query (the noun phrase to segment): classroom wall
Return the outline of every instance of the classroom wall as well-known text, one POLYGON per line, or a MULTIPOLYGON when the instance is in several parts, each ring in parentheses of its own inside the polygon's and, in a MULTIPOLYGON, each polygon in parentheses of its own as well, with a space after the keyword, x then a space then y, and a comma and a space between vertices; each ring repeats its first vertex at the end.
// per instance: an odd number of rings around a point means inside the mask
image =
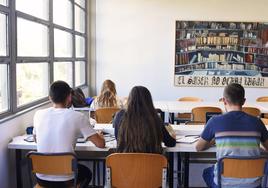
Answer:
MULTIPOLYGON (((142 85, 146 86, 151 90, 154 100, 174 100, 182 96, 198 96, 208 101, 214 101, 219 99, 222 94, 223 88, 219 87, 215 88, 207 87, 200 88, 194 87, 175 87, 173 83, 174 75, 175 43, 175 20, 226 21, 268 21, 268 0, 203 0, 201 1, 195 0, 105 0, 96 0, 96 15, 92 15, 96 18, 95 36, 92 36, 92 40, 97 44, 92 47, 96 49, 96 58, 94 63, 96 64, 96 88, 99 92, 102 82, 107 78, 112 79, 116 83, 119 96, 127 96, 131 88, 135 85, 142 85)), ((247 88, 246 93, 248 101, 254 101, 258 95, 268 95, 268 89, 259 89, 247 88)))
MULTIPOLYGON (((0 124, 0 175, 1 173, 0 180, 1 184, 0 187, 3 188, 15 188, 16 186, 15 171, 15 163, 14 152, 13 152, 7 148, 8 143, 12 140, 12 138, 18 135, 21 135, 25 133, 25 128, 31 125, 32 125, 32 119, 34 114, 36 110, 34 110, 17 117, 13 119, 0 124)), ((46 107, 47 106, 43 106, 42 108, 46 107)))

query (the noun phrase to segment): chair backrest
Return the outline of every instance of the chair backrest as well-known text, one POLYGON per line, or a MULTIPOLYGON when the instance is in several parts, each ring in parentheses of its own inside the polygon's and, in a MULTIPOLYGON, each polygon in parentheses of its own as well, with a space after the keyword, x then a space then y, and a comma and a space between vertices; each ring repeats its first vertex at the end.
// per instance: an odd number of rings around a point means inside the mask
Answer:
POLYGON ((196 97, 181 97, 183 98, 179 98, 178 101, 185 102, 202 102, 203 100, 203 99, 196 97))
MULTIPOLYGON (((230 178, 251 178, 262 177, 267 174, 267 158, 263 157, 233 157, 228 156, 228 157, 221 158, 218 162, 218 184, 221 188, 221 176, 227 177, 230 178)), ((265 182, 262 182, 266 184, 266 177, 264 178, 265 182)))
POLYGON ((264 96, 257 98, 256 101, 259 102, 268 102, 268 96, 264 96))
POLYGON ((222 110, 220 108, 216 107, 197 107, 192 109, 192 121, 194 121, 206 123, 206 115, 208 112, 213 113, 222 113, 222 110))
POLYGON ((78 169, 77 168, 77 160, 76 156, 72 153, 44 153, 34 152, 30 152, 27 154, 29 169, 30 169, 32 173, 37 173, 49 175, 74 175, 75 177, 74 185, 76 186, 77 182, 78 169))
POLYGON ((113 118, 114 114, 120 110, 119 108, 100 108, 95 111, 96 122, 99 123, 111 123, 111 122, 113 118))
POLYGON ((268 119, 266 118, 261 118, 261 122, 262 121, 264 125, 268 125, 268 119))
POLYGON ((242 107, 242 111, 250 115, 258 117, 261 115, 261 111, 257 108, 253 107, 242 107))
POLYGON ((166 177, 167 159, 163 156, 159 154, 137 153, 116 153, 110 155, 106 158, 107 174, 107 187, 125 188, 126 187, 130 188, 153 187, 157 188, 158 187, 166 187, 166 177))

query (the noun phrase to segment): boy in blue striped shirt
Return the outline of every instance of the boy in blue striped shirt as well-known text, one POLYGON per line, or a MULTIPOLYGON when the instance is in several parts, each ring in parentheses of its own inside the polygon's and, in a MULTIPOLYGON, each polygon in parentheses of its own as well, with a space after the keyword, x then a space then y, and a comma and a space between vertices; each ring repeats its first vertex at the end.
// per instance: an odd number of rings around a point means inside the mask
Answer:
MULTIPOLYGON (((260 142, 267 151, 268 149, 268 132, 265 126, 259 118, 247 114, 242 111, 242 106, 245 101, 245 92, 243 87, 238 84, 234 83, 225 87, 223 97, 223 101, 227 112, 222 115, 212 117, 208 122, 196 146, 197 151, 201 151, 210 147, 213 140, 215 139, 217 159, 219 159, 225 156, 260 156, 260 142)), ((261 178, 250 178, 246 179, 222 177, 222 187, 251 188, 259 187, 261 183, 261 178)), ((217 188, 217 164, 204 170, 203 174, 203 178, 208 187, 217 188)))

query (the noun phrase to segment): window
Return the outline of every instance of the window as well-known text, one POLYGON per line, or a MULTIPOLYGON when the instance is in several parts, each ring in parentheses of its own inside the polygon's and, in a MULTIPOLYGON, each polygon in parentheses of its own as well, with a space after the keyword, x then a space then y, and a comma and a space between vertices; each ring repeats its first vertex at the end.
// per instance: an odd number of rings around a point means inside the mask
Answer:
POLYGON ((72 79, 73 81, 72 70, 72 62, 55 62, 54 65, 54 81, 61 80, 65 81, 66 82, 72 87, 73 86, 72 79))
POLYGON ((19 63, 21 64, 17 64, 17 74, 16 72, 17 78, 17 105, 20 106, 39 99, 46 97, 48 94, 49 81, 48 78, 48 63, 19 63))
POLYGON ((48 27, 44 25, 35 22, 24 20, 26 19, 18 18, 17 21, 17 45, 18 49, 17 50, 18 56, 40 56, 38 57, 44 56, 48 56, 48 27))
POLYGON ((66 27, 70 29, 72 29, 72 5, 70 0, 53 0, 53 22, 56 24, 66 27))
POLYGON ((48 100, 48 93, 49 85, 55 80, 64 80, 72 87, 79 87, 87 84, 87 53, 87 28, 86 30, 87 1, 81 0, 0 0, 0 119, 6 116, 48 100))
POLYGON ((85 12, 80 8, 76 5, 75 8, 75 30, 81 32, 81 33, 85 33, 85 12))
POLYGON ((0 56, 7 56, 7 48, 8 50, 7 45, 7 16, 5 14, 1 14, 0 12, 0 56))
POLYGON ((7 0, 0 0, 0 4, 6 6, 7 4, 7 0))
POLYGON ((86 72, 85 62, 83 61, 79 61, 75 62, 75 86, 79 86, 85 84, 86 72))
POLYGON ((16 9, 22 12, 33 15, 33 16, 44 19, 44 20, 48 20, 49 18, 49 12, 48 8, 49 4, 48 0, 16 0, 16 9))
POLYGON ((8 89, 7 76, 8 68, 7 70, 7 65, 3 64, 0 64, 0 81, 1 79, 0 86, 0 113, 8 110, 8 89))
POLYGON ((85 57, 85 38, 80 36, 76 36, 75 40, 76 44, 76 57, 85 57))
POLYGON ((85 0, 75 0, 75 3, 79 4, 81 7, 85 8, 85 0))
POLYGON ((72 35, 69 33, 62 30, 56 29, 54 31, 54 41, 55 57, 72 57, 73 53, 72 55, 73 50, 72 43, 72 35))

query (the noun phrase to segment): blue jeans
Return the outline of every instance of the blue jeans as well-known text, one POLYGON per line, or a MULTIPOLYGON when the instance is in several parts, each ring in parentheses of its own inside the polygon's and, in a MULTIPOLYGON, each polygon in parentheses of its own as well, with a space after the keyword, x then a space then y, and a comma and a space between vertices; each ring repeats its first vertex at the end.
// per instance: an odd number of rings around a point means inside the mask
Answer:
POLYGON ((203 174, 203 178, 205 182, 209 188, 218 188, 218 187, 214 182, 214 166, 211 166, 211 167, 204 169, 203 174))

